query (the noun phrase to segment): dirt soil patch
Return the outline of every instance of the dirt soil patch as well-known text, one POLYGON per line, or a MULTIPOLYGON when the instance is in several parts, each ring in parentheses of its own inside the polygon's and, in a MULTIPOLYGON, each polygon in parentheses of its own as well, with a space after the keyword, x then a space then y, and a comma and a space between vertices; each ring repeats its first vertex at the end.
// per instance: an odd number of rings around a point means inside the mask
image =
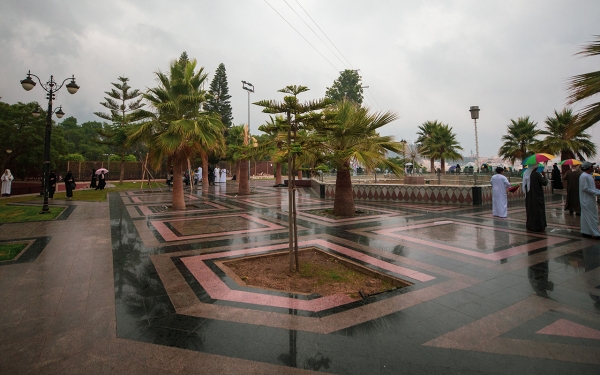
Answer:
MULTIPOLYGON (((342 216, 334 215, 332 207, 327 209, 319 209, 309 210, 303 211, 310 214, 317 215, 337 220, 349 218, 346 216, 342 216)), ((382 212, 372 210, 356 209, 353 217, 357 218, 371 216, 376 215, 380 215, 382 212)))
POLYGON ((362 299, 361 295, 368 296, 410 285, 408 282, 382 274, 324 252, 314 248, 310 248, 299 251, 300 273, 289 273, 289 256, 287 252, 258 256, 254 256, 220 263, 226 273, 240 284, 301 294, 318 294, 322 296, 337 294, 345 294, 354 299, 362 299))

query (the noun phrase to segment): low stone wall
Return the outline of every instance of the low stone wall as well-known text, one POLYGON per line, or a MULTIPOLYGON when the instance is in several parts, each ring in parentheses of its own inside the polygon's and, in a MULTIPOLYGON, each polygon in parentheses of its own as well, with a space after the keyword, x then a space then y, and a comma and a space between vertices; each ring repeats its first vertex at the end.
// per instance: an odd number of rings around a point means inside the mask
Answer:
MULTIPOLYGON (((358 201, 382 201, 416 203, 440 204, 449 205, 478 205, 492 203, 491 185, 477 186, 446 186, 424 185, 390 185, 378 184, 376 185, 353 185, 354 199, 358 201)), ((332 200, 335 196, 335 184, 321 184, 320 189, 320 197, 332 200)), ((514 193, 508 193, 508 200, 524 199, 523 191, 519 190, 514 193)), ((551 195, 553 191, 549 183, 544 189, 546 195, 551 195)))

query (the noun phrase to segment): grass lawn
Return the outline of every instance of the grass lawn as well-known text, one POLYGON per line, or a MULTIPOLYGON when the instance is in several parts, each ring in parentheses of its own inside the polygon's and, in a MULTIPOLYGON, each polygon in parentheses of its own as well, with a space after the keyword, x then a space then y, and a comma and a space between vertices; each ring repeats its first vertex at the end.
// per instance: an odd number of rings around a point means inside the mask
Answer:
POLYGON ((12 243, 6 244, 0 243, 0 261, 12 260, 13 259, 28 245, 24 243, 12 243))
MULTIPOLYGON (((39 214, 43 204, 40 202, 39 206, 9 206, 6 204, 13 203, 36 201, 40 201, 43 199, 38 195, 28 195, 26 196, 16 196, 0 200, 0 223, 9 223, 54 220, 65 208, 50 207, 50 212, 45 214, 39 214)), ((79 201, 102 202, 107 200, 107 193, 136 190, 140 188, 140 182, 125 182, 121 184, 114 182, 115 188, 106 188, 102 191, 93 189, 79 190, 74 191, 72 201, 79 201)), ((59 200, 66 200, 66 192, 58 192, 54 194, 54 200, 49 200, 49 204, 60 204, 59 200)), ((167 184, 158 184, 164 189, 167 184)), ((157 186, 153 184, 155 190, 157 186)))
POLYGON ((44 214, 40 214, 42 206, 8 206, 4 204, 0 206, 0 223, 28 222, 35 221, 46 221, 55 219, 59 214, 63 212, 64 207, 51 207, 48 213, 44 214))
MULTIPOLYGON (((107 187, 103 190, 85 189, 87 190, 74 190, 72 201, 86 201, 99 202, 106 201, 107 194, 111 192, 117 192, 137 190, 140 189, 140 182, 124 182, 121 184, 118 182, 110 182, 116 186, 112 189, 107 187)), ((54 199, 66 199, 66 193, 64 192, 54 193, 54 199)), ((160 183, 159 184, 163 189, 167 187, 166 184, 160 183)), ((156 185, 152 183, 153 189, 156 189, 156 185)), ((145 190, 148 185, 144 185, 145 190)))

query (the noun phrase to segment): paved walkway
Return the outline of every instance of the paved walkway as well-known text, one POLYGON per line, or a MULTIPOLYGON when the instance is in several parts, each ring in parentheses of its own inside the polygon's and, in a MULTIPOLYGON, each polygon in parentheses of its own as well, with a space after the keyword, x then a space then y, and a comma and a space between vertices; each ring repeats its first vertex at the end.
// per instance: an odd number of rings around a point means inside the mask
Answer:
POLYGON ((579 236, 578 218, 562 211, 561 195, 546 203, 549 228, 543 235, 525 232, 523 201, 509 204, 509 219, 493 219, 490 207, 464 207, 390 203, 372 204, 356 203, 366 215, 346 220, 325 219, 312 211, 333 205, 300 190, 298 201, 299 240, 302 247, 316 247, 408 281, 412 286, 354 302, 342 296, 319 298, 256 289, 235 283, 221 268, 219 261, 246 255, 284 250, 287 246, 287 192, 260 181, 250 196, 236 196, 237 186, 228 182, 188 198, 188 210, 184 213, 169 211, 169 194, 132 192, 110 194, 108 203, 53 201, 70 207, 56 221, 0 225, 0 241, 18 240, 32 243, 18 260, 0 265, 0 374, 268 374, 307 373, 313 370, 341 374, 588 374, 600 373, 600 242, 579 236))

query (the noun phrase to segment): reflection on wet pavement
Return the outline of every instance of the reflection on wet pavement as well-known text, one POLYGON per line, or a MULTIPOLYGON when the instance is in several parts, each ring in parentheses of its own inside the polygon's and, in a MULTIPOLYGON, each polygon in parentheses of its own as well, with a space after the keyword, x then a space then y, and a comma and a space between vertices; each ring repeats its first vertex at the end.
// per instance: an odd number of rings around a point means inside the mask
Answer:
MULTIPOLYGON (((294 373, 298 369, 342 374, 457 373, 597 374, 600 367, 600 242, 578 236, 578 218, 562 211, 560 194, 548 199, 548 230, 544 233, 529 233, 525 231, 523 202, 510 202, 508 219, 492 218, 490 206, 444 206, 412 204, 356 202, 374 215, 346 220, 323 220, 314 210, 331 207, 332 202, 320 199, 308 189, 299 189, 298 232, 300 246, 315 246, 349 260, 411 282, 411 286, 357 301, 264 290, 235 283, 215 262, 255 254, 287 250, 287 191, 258 182, 249 197, 236 196, 237 185, 229 184, 186 196, 191 208, 181 213, 168 210, 169 194, 132 192, 110 194, 111 257, 98 257, 93 266, 103 270, 103 285, 70 290, 68 279, 53 311, 68 311, 84 300, 83 311, 92 313, 100 304, 108 309, 108 332, 117 332, 110 344, 135 356, 150 352, 162 370, 178 367, 180 373, 202 373, 201 368, 179 363, 178 356, 199 355, 211 372, 223 372, 223 367, 209 367, 213 360, 221 366, 230 361, 229 373, 294 373)), ((1 333, 15 341, 15 327, 34 324, 29 311, 12 292, 2 292, 4 307, 0 312, 6 323, 1 333), (14 311, 24 311, 16 319, 14 311)), ((40 252, 26 275, 46 275, 43 265, 55 259, 69 260, 52 239, 40 252)), ((11 269, 0 266, 0 281, 23 294, 28 281, 11 269)), ((12 232, 24 239, 37 229, 39 236, 64 228, 47 222, 28 229, 15 225, 12 232)), ((36 365, 42 372, 78 352, 72 348, 60 352, 60 361, 52 361, 43 350, 36 365)), ((76 209, 67 236, 52 234, 63 241, 91 228, 79 224, 76 209)), ((97 342, 100 338, 94 334, 88 350, 99 358, 110 358, 97 342)), ((120 356, 115 369, 135 368, 120 356)), ((81 249, 99 246, 90 239, 81 249)), ((89 266, 86 273, 100 272, 89 266)), ((9 238, 3 229, 0 239, 9 238)))

